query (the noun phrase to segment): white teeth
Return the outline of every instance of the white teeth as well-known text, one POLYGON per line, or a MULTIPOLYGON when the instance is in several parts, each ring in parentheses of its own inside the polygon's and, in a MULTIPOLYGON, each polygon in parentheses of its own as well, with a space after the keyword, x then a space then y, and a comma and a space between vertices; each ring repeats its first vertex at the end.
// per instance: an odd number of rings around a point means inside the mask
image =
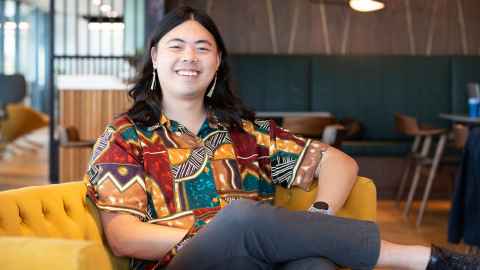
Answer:
POLYGON ((197 76, 198 74, 198 72, 196 71, 183 70, 179 70, 178 72, 177 70, 177 74, 183 76, 197 76))

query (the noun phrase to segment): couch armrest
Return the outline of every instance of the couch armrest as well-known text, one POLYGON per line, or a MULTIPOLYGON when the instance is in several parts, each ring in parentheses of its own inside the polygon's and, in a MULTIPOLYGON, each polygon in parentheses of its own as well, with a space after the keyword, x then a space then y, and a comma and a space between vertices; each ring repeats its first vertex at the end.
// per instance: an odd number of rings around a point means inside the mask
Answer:
POLYGON ((44 238, 32 237, 0 237, 0 255, 1 253, 0 263, 2 270, 42 270, 47 269, 80 270, 94 269, 103 270, 111 270, 112 267, 106 252, 101 244, 91 241, 44 238))
POLYGON ((352 190, 343 207, 338 211, 337 216, 370 221, 376 221, 377 207, 377 198, 376 187, 372 180, 364 177, 358 177, 357 181, 352 190))
MULTIPOLYGON (((377 205, 376 188, 372 180, 362 177, 358 177, 357 181, 353 187, 343 207, 338 211, 337 216, 363 220, 376 221, 376 209, 377 205)), ((315 199, 317 191, 316 181, 313 182, 312 187, 309 191, 305 191, 300 188, 295 187, 288 189, 278 186, 276 187, 275 200, 275 205, 289 209, 289 210, 298 211, 306 210, 312 204, 315 199)))

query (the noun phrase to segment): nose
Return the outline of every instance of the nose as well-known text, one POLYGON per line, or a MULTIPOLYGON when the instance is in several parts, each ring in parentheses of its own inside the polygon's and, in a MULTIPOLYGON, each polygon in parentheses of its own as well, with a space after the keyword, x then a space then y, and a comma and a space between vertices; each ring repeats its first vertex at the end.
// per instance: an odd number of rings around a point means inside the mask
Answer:
POLYGON ((198 62, 198 60, 195 48, 192 48, 192 46, 186 46, 185 50, 183 51, 182 58, 182 62, 198 62))

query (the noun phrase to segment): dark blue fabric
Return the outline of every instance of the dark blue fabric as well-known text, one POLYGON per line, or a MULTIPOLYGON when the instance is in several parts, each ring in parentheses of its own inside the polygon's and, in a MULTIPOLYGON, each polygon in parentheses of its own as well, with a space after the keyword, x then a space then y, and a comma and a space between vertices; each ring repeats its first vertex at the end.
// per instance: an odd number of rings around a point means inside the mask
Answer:
POLYGON ((480 247, 480 127, 476 127, 471 129, 465 146, 465 150, 463 155, 461 167, 455 183, 455 188, 449 220, 448 237, 449 242, 458 243, 463 239, 466 244, 480 247))
POLYGON ((378 227, 376 223, 343 218, 321 214, 301 211, 290 211, 284 208, 278 208, 266 203, 257 202, 242 199, 234 201, 220 211, 215 217, 181 248, 179 252, 168 266, 167 270, 178 270, 189 269, 204 270, 217 269, 242 270, 313 269, 324 270, 333 265, 323 260, 304 260, 308 258, 327 258, 338 265, 360 270, 373 269, 377 262, 380 250, 380 237, 378 227), (290 267, 285 267, 291 262, 296 262, 290 267))

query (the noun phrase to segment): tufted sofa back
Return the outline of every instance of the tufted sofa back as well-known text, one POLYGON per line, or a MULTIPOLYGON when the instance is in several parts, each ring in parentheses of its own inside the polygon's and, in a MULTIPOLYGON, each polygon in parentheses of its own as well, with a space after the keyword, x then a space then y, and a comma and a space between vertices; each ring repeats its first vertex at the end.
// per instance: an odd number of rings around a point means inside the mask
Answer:
POLYGON ((83 240, 98 242, 104 246, 110 258, 112 269, 119 270, 127 270, 129 262, 127 258, 123 258, 114 256, 108 246, 104 237, 99 214, 95 206, 86 197, 86 186, 84 182, 71 182, 60 184, 29 187, 4 191, 0 192, 0 236, 23 236, 66 239, 83 240))
POLYGON ((84 240, 102 241, 102 232, 94 213, 92 213, 86 199, 86 187, 84 182, 73 182, 57 185, 51 185, 35 187, 30 187, 7 191, 0 192, 0 236, 30 236, 71 239, 84 240))

